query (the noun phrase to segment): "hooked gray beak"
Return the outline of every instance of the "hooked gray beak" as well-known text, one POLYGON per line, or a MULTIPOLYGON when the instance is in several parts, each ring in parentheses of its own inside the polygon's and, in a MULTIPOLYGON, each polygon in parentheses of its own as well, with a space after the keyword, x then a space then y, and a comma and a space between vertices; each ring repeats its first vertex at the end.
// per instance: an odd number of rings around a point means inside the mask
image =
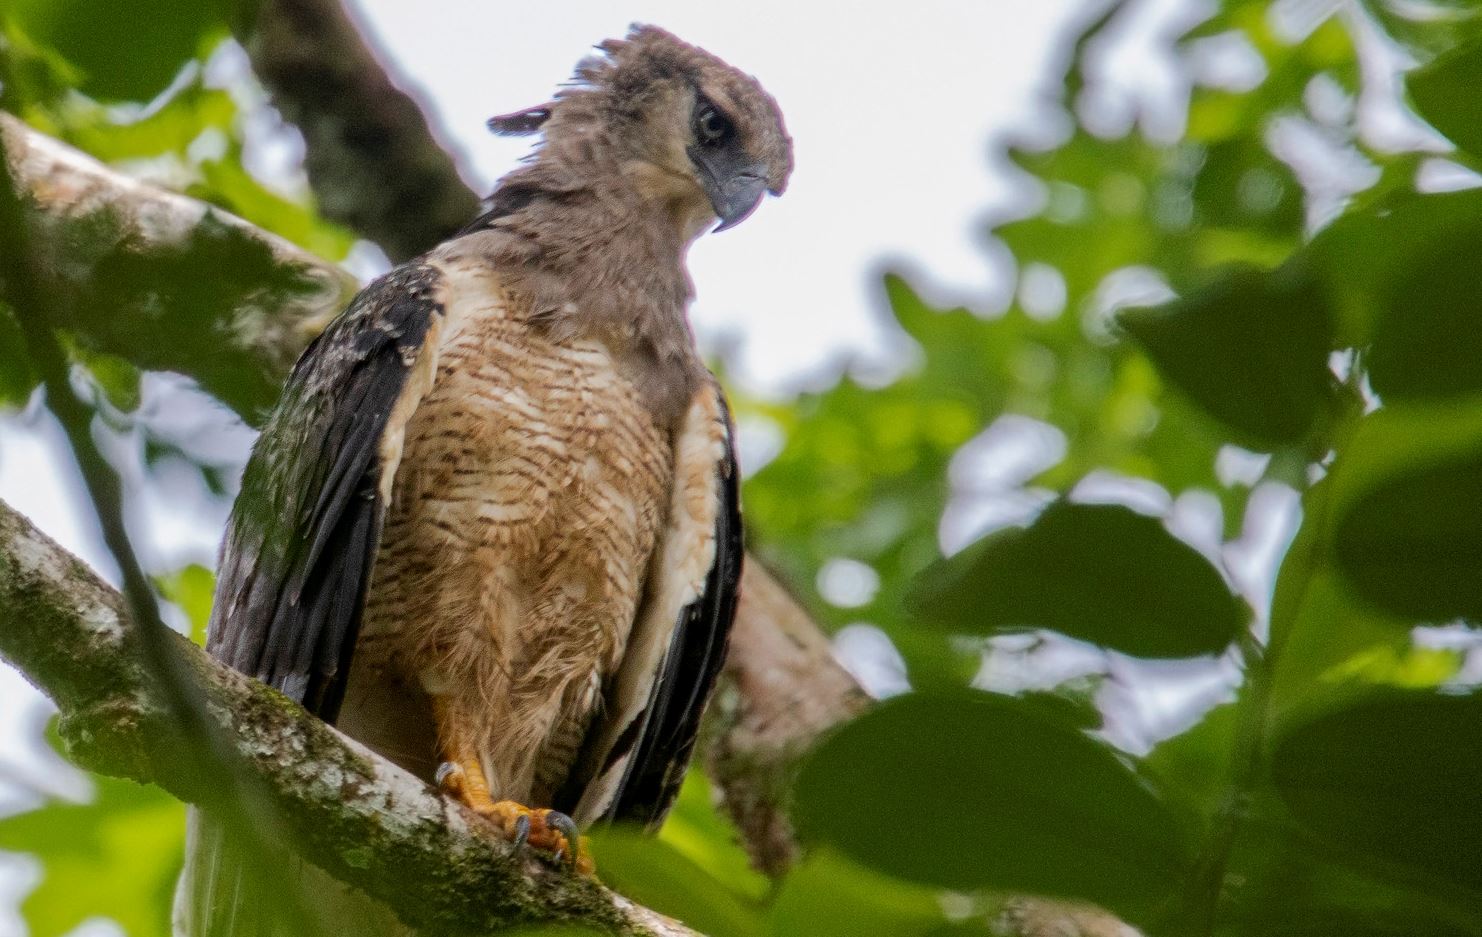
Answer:
POLYGON ((693 146, 690 150, 691 159, 698 169, 702 184, 720 223, 713 231, 724 231, 740 223, 757 207, 768 190, 764 166, 737 156, 734 150, 708 150, 693 146))
POLYGON ((746 173, 731 178, 717 191, 708 191, 713 206, 721 222, 713 231, 724 231, 737 225, 756 209, 766 192, 766 180, 762 176, 746 173))

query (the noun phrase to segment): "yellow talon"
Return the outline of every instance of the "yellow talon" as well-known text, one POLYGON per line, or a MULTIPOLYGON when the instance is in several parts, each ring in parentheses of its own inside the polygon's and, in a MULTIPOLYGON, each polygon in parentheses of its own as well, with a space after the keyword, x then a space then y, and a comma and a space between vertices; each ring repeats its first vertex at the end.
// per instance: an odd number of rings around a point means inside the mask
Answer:
POLYGON ((544 808, 534 808, 509 800, 494 801, 477 760, 467 760, 462 763, 446 762, 437 770, 436 781, 441 789, 490 821, 503 836, 518 845, 526 844, 538 850, 550 853, 560 861, 568 861, 580 874, 591 875, 595 870, 595 864, 574 821, 564 813, 544 808))

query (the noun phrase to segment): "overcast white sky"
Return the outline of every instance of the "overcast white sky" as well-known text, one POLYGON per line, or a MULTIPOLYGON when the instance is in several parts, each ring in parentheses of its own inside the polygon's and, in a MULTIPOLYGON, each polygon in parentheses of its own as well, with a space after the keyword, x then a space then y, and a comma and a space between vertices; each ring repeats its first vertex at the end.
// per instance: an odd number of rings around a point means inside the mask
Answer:
MULTIPOLYGON (((631 22, 654 22, 754 73, 780 101, 796 144, 797 168, 790 190, 733 231, 698 242, 690 262, 700 297, 693 318, 708 347, 739 340, 748 385, 781 392, 849 353, 878 357, 885 351, 876 285, 882 264, 910 270, 933 297, 986 307, 994 294, 982 245, 983 213, 1013 198, 1006 180, 989 169, 989 138, 1033 122, 1052 44, 1081 0, 920 0, 886 5, 760 0, 737 6, 678 2, 501 3, 472 0, 353 0, 357 15, 400 74, 432 111, 470 180, 486 190, 527 149, 524 141, 495 139, 483 129, 486 117, 543 101, 596 41, 623 33, 631 22)), ((0 419, 0 496, 91 562, 104 566, 96 540, 73 508, 73 470, 47 457, 59 438, 46 422, 0 419)), ((182 497, 152 495, 148 520, 138 526, 153 556, 208 562, 221 519, 200 512, 197 491, 182 497)), ((0 668, 0 761, 66 791, 80 790, 31 757, 14 758, 44 702, 12 672, 0 668)), ((25 933, 11 907, 35 875, 25 862, 0 860, 0 937, 25 933)), ((0 814, 19 805, 0 771, 0 814)), ((84 928, 89 935, 116 933, 108 924, 84 928)))

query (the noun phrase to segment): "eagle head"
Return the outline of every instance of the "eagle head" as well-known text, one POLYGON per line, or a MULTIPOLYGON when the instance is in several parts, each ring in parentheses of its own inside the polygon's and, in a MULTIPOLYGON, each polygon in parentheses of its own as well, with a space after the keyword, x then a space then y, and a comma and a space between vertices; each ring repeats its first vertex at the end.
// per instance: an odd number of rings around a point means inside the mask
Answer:
POLYGON ((490 119, 490 128, 501 134, 543 133, 544 142, 535 159, 582 162, 588 171, 600 166, 624 177, 647 199, 660 204, 694 234, 718 217, 717 231, 735 226, 755 209, 766 193, 781 195, 793 166, 792 145, 776 102, 755 79, 709 53, 655 26, 635 25, 624 39, 610 39, 597 46, 599 54, 579 62, 573 81, 549 103, 490 119))

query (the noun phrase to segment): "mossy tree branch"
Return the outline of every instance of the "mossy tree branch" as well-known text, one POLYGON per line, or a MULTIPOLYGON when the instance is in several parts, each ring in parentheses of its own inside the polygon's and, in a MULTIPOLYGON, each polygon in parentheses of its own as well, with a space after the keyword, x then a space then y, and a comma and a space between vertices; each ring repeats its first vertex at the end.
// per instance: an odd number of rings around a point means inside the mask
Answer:
POLYGON ((186 374, 253 423, 272 405, 287 373, 305 345, 346 305, 359 286, 353 276, 280 238, 204 202, 122 175, 68 145, 35 131, 10 114, 0 113, 0 136, 16 185, 28 204, 32 253, 44 290, 68 301, 52 303, 58 315, 54 324, 91 351, 114 355, 145 369, 186 374), (196 277, 195 293, 173 297, 160 270, 189 264, 210 268, 214 278, 196 277), (225 274, 238 274, 229 285, 225 274))
MULTIPOLYGON (((483 820, 413 776, 337 732, 282 695, 219 664, 183 638, 171 633, 172 652, 204 692, 207 714, 234 746, 236 757, 265 783, 289 833, 308 860, 390 906, 410 928, 435 933, 487 933, 515 924, 548 921, 577 922, 613 933, 675 937, 693 932, 614 893, 594 881, 556 869, 494 837, 483 820)), ((156 784, 184 800, 210 808, 219 791, 195 784, 180 767, 192 759, 193 736, 170 717, 171 707, 139 661, 139 631, 124 612, 123 598, 11 508, 0 504, 0 654, 61 708, 60 732, 73 760, 92 771, 156 784)))

